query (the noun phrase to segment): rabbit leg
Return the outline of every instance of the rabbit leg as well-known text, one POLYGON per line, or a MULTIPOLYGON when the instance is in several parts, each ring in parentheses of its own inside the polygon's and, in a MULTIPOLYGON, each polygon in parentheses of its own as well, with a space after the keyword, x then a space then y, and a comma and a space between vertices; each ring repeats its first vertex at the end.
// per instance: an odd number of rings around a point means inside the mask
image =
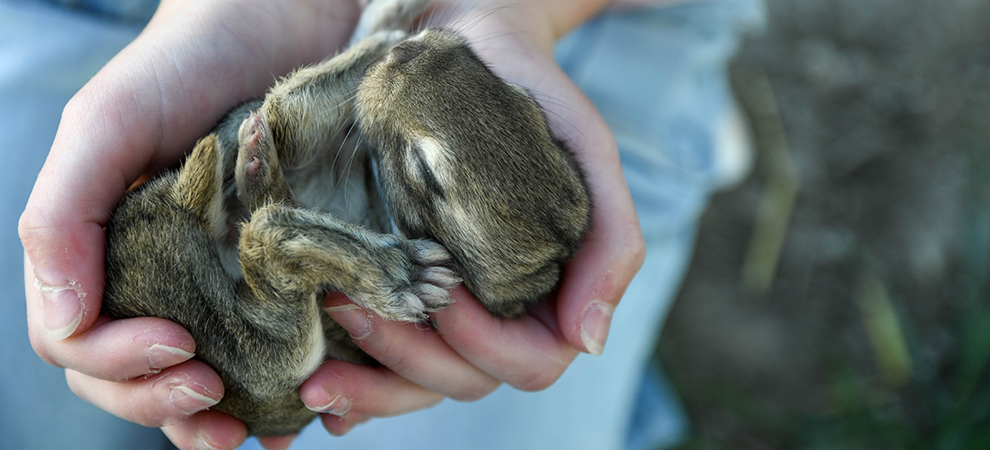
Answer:
POLYGON ((265 121, 258 115, 252 115, 241 125, 239 151, 235 176, 239 195, 251 211, 251 220, 242 227, 239 244, 240 260, 247 283, 259 299, 307 298, 314 293, 337 289, 358 303, 389 319, 408 322, 425 320, 427 312, 436 311, 452 302, 447 291, 460 281, 446 265, 450 263, 450 256, 442 246, 427 240, 410 240, 399 236, 377 233, 342 221, 326 213, 299 208, 295 203, 282 175, 278 156, 265 121))
POLYGON ((252 212, 269 203, 283 203, 295 206, 296 202, 286 181, 271 130, 262 112, 252 114, 242 122, 238 132, 238 151, 234 176, 238 199, 252 212))
POLYGON ((259 297, 278 298, 287 292, 306 293, 336 290, 342 292, 357 303, 387 319, 408 322, 425 321, 428 313, 441 309, 452 302, 448 291, 461 281, 446 265, 450 263, 450 256, 442 246, 427 240, 411 240, 398 236, 374 233, 338 220, 326 214, 279 204, 267 204, 253 213, 251 221, 242 229, 240 244, 241 262, 248 285, 259 297))

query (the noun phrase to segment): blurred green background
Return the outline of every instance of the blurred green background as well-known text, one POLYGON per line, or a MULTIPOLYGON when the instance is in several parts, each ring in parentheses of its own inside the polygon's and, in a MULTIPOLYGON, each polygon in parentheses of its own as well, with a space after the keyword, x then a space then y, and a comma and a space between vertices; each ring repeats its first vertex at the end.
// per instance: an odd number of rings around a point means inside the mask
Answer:
POLYGON ((990 74, 990 0, 768 0, 769 28, 748 40, 731 70, 736 93, 750 120, 757 154, 753 173, 742 185, 716 196, 702 220, 696 256, 658 345, 657 355, 681 396, 692 422, 692 438, 683 448, 917 448, 990 449, 990 74))

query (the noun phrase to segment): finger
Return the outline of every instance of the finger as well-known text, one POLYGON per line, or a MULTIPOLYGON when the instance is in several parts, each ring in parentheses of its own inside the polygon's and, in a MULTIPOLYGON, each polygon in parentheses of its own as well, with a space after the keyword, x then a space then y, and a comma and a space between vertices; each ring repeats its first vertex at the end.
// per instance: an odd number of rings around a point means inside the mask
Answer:
POLYGON ((552 127, 574 154, 584 172, 592 199, 591 227, 581 247, 568 264, 559 289, 557 311, 562 335, 571 345, 582 351, 597 355, 602 354, 610 327, 612 314, 626 288, 643 263, 645 256, 645 245, 637 214, 622 171, 616 143, 611 132, 593 104, 551 59, 532 56, 532 65, 522 70, 518 64, 505 68, 507 77, 540 93, 539 97, 556 100, 542 103, 552 127), (533 80, 533 70, 542 75, 533 80))
POLYGON ((580 248, 569 263, 564 272, 558 294, 558 318, 563 336, 576 348, 595 355, 602 354, 608 336, 613 312, 628 285, 643 264, 646 248, 636 211, 622 169, 613 135, 590 101, 557 67, 553 67, 563 81, 555 85, 552 95, 567 99, 568 108, 558 104, 546 104, 550 117, 557 117, 558 123, 573 124, 584 132, 576 135, 569 141, 581 167, 596 169, 584 171, 592 199, 591 227, 580 248), (585 116, 576 111, 589 111, 585 116))
POLYGON ((115 382, 93 378, 72 370, 66 370, 66 379, 71 390, 79 397, 123 419, 146 426, 155 427, 179 424, 194 414, 218 403, 224 392, 224 386, 218 375, 208 365, 196 360, 191 360, 168 369, 159 374, 136 380, 121 382, 115 382))
POLYGON ((531 313, 515 319, 496 319, 461 286, 453 292, 457 302, 434 314, 441 336, 455 351, 480 369, 496 378, 521 390, 530 391, 545 389, 555 382, 577 355, 577 351, 557 334, 553 325, 549 326, 531 313))
POLYGON ((637 215, 622 169, 614 136, 594 105, 538 44, 528 41, 523 33, 506 36, 515 45, 512 52, 504 51, 504 40, 498 44, 485 43, 484 36, 511 30, 498 28, 519 24, 507 25, 496 20, 489 20, 467 29, 468 39, 476 43, 473 47, 500 77, 529 89, 543 108, 554 132, 574 155, 584 172, 592 198, 592 214, 591 227, 580 249, 568 264, 559 289, 557 312, 562 334, 568 343, 581 351, 598 355, 603 353, 611 322, 611 315, 628 285, 641 266, 645 257, 645 244, 637 215))
POLYGON ((340 294, 334 293, 326 297, 326 312, 349 333, 356 344, 367 353, 392 371, 427 389, 439 392, 457 400, 472 401, 483 397, 498 387, 500 382, 468 362, 454 351, 435 333, 423 324, 399 323, 385 320, 374 314, 364 310, 340 294))
POLYGON ((356 426, 369 421, 371 417, 358 413, 353 413, 343 417, 330 414, 324 414, 319 417, 328 433, 334 436, 343 436, 356 426))
POLYGON ((74 370, 96 378, 113 381, 121 381, 158 373, 163 369, 186 361, 194 356, 195 344, 191 335, 179 325, 164 319, 154 318, 139 318, 120 320, 113 320, 106 316, 101 316, 91 329, 80 335, 62 341, 46 343, 46 361, 60 367, 70 367, 74 370))
POLYGON ((284 450, 288 449, 294 439, 295 439, 296 435, 287 435, 283 436, 266 436, 258 437, 259 443, 267 450, 284 450))
MULTIPOLYGON (((601 217, 611 212, 607 206, 593 212, 592 229, 579 250, 565 269, 558 296, 558 317, 562 333, 569 343, 582 351, 598 356, 604 352, 614 311, 629 284, 642 265, 645 255, 645 244, 638 226, 632 227, 622 223, 615 224, 611 217, 601 217)), ((592 194, 597 198, 602 194, 592 194)))
POLYGON ((247 436, 247 429, 243 422, 229 415, 214 411, 203 411, 195 414, 181 424, 163 427, 162 430, 172 443, 181 449, 234 449, 243 444, 247 436))
POLYGON ((564 271, 558 295, 557 310, 562 334, 569 343, 582 351, 596 355, 602 355, 607 340, 613 312, 630 282, 643 264, 646 249, 637 214, 622 171, 615 141, 606 124, 597 113, 582 117, 575 114, 575 110, 595 111, 589 100, 568 80, 559 84, 557 95, 565 96, 573 110, 567 111, 556 105, 546 105, 557 110, 553 115, 575 124, 585 132, 573 141, 575 153, 581 167, 594 169, 584 171, 592 199, 591 227, 581 246, 564 271))
POLYGON ((373 367, 357 365, 335 360, 327 360, 300 388, 300 396, 305 405, 311 410, 339 417, 389 417, 422 409, 436 404, 445 398, 442 394, 425 388, 414 383, 383 366, 373 367))
POLYGON ((36 222, 49 220, 26 210, 20 219, 19 230, 25 250, 25 291, 28 304, 28 322, 34 342, 43 337, 49 341, 63 340, 80 330, 88 329, 98 316, 103 279, 103 230, 98 224, 84 222, 75 227, 69 226, 40 225, 36 222))

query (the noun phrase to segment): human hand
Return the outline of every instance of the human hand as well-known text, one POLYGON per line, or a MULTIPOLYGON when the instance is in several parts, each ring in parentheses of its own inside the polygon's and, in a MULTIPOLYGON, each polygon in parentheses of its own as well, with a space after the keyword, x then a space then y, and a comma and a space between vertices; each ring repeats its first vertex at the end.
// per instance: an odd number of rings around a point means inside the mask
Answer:
POLYGON ((335 295, 326 300, 327 312, 350 333, 359 346, 382 363, 383 367, 360 367, 337 361, 326 361, 300 389, 302 400, 314 410, 332 413, 321 416, 325 427, 333 434, 345 434, 352 426, 374 417, 404 413, 437 403, 444 397, 468 401, 482 398, 504 382, 523 390, 541 390, 554 383, 580 351, 596 354, 602 353, 612 313, 627 285, 642 263, 645 249, 636 214, 622 173, 613 136, 595 108, 554 62, 551 54, 555 39, 594 10, 589 2, 518 1, 481 0, 468 11, 439 3, 425 16, 464 33, 482 59, 502 78, 530 89, 547 112, 551 125, 585 170, 594 203, 591 233, 567 268, 557 296, 529 314, 513 320, 496 320, 462 288, 455 291, 456 303, 432 315, 439 324, 439 333, 411 324, 392 323, 369 315, 344 297, 335 295))
POLYGON ((29 332, 34 350, 48 363, 65 368, 68 384, 77 395, 122 418, 148 426, 163 427, 169 438, 182 448, 206 445, 229 449, 244 441, 244 425, 227 415, 203 410, 220 400, 224 389, 218 375, 203 363, 191 359, 196 345, 184 328, 166 320, 150 318, 111 320, 99 315, 104 278, 104 225, 112 208, 138 177, 151 175, 175 163, 232 105, 263 94, 276 77, 298 66, 323 59, 345 43, 360 11, 354 0, 290 0, 275 2, 259 0, 163 0, 154 18, 138 38, 111 61, 66 105, 53 146, 19 223, 19 231, 25 250, 25 275, 29 332))

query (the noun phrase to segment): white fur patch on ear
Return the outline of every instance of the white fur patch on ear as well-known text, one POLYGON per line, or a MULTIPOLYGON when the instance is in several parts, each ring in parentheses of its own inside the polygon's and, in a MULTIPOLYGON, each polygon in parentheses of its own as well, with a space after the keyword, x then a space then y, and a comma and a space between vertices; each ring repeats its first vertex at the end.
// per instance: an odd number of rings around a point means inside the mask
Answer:
POLYGON ((438 183, 442 186, 450 186, 453 181, 449 169, 454 162, 452 153, 447 149, 438 141, 431 137, 425 137, 417 140, 413 143, 413 148, 408 157, 411 173, 418 173, 415 165, 419 163, 416 159, 420 159, 430 170, 438 183))
POLYGON ((438 141, 431 137, 426 137, 418 140, 417 143, 421 149, 428 165, 435 170, 447 166, 452 163, 452 154, 438 141))

